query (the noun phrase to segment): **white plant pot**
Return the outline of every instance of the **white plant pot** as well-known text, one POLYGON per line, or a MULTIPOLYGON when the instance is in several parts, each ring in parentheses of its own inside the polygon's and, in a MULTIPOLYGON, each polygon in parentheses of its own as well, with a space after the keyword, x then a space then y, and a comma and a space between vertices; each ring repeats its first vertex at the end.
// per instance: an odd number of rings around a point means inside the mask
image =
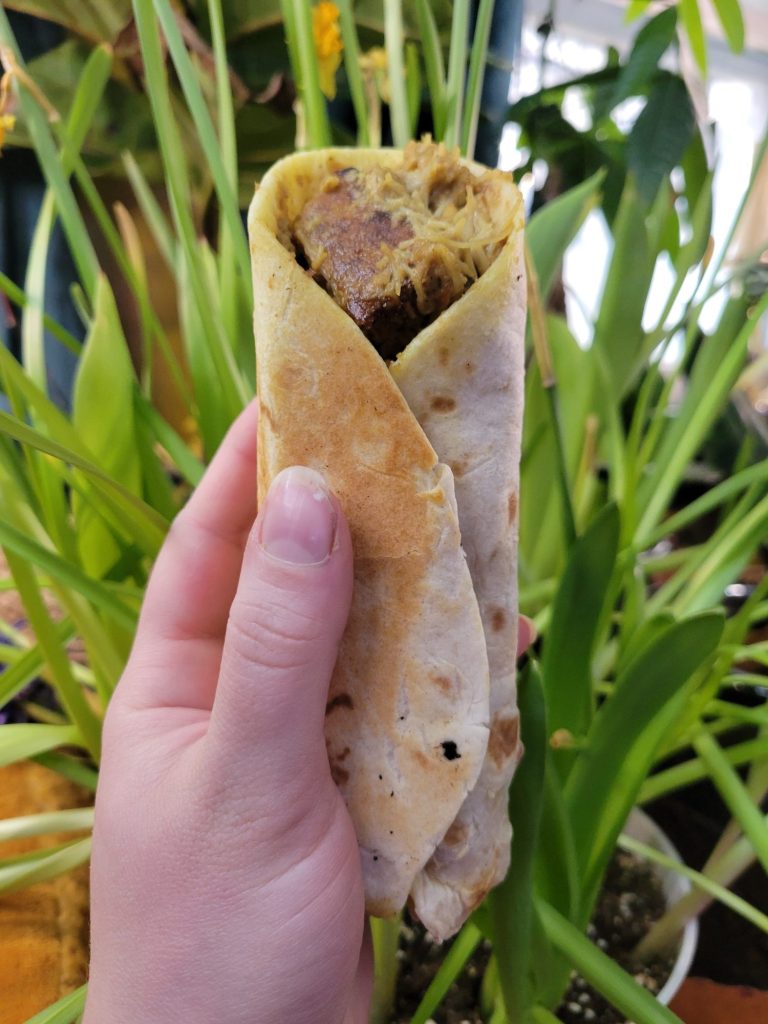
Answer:
MULTIPOLYGON (((698 921, 694 918, 685 925, 680 941, 676 959, 671 974, 656 998, 663 1004, 668 1005, 676 994, 690 971, 697 947, 699 934, 698 921)), ((682 858, 661 828, 647 815, 641 810, 636 808, 631 813, 625 828, 626 834, 670 858, 682 863, 682 858)), ((675 903, 689 892, 692 887, 689 880, 671 869, 666 869, 656 864, 651 864, 652 868, 659 875, 669 905, 675 903)))

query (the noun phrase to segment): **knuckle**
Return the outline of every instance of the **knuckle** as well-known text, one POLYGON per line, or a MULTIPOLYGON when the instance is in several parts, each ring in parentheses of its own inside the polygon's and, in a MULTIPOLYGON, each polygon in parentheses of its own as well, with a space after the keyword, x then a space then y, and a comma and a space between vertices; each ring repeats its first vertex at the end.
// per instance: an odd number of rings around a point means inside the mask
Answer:
POLYGON ((289 599, 271 596, 270 600, 247 598, 238 599, 233 606, 228 623, 228 639, 236 653, 248 661, 270 669, 287 670, 305 667, 312 662, 318 645, 324 638, 323 623, 316 614, 296 606, 289 599))

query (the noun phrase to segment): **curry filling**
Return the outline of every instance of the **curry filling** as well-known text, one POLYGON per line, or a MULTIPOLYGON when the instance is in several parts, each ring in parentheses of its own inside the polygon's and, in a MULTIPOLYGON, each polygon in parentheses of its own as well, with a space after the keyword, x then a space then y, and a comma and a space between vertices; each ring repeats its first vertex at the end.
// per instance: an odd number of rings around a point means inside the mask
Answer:
POLYGON ((291 227, 290 242, 298 261, 351 317, 384 358, 393 360, 415 336, 465 293, 495 260, 514 226, 515 212, 509 204, 509 176, 493 169, 476 175, 461 163, 457 153, 428 141, 408 144, 400 167, 343 168, 327 175, 316 194, 308 200, 291 227))

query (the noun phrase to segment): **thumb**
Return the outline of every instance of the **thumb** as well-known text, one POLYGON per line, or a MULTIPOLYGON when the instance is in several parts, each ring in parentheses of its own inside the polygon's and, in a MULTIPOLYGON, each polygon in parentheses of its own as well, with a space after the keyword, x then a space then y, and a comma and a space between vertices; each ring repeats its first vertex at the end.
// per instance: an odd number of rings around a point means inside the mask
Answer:
POLYGON ((324 737, 324 720, 328 689, 350 608, 352 589, 352 550, 348 527, 337 499, 332 495, 320 474, 301 466, 282 471, 274 480, 247 543, 237 592, 230 612, 208 737, 215 753, 251 782, 253 793, 290 798, 290 791, 312 793, 320 780, 330 780, 324 737))

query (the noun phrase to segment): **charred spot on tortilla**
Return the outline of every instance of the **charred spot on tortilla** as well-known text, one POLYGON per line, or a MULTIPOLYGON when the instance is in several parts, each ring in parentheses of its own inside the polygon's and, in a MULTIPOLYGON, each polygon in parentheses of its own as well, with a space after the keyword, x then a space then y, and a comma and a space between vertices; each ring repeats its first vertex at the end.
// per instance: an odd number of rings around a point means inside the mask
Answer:
POLYGON ((457 151, 426 141, 408 143, 400 167, 343 168, 329 174, 302 208, 290 228, 290 245, 299 263, 352 318, 386 361, 395 359, 420 332, 463 295, 497 258, 515 223, 498 225, 498 209, 503 208, 502 191, 508 184, 508 174, 493 169, 476 174, 461 162, 457 151))
POLYGON ((443 750, 443 754, 446 760, 452 761, 461 758, 461 754, 458 750, 457 744, 453 741, 443 741, 441 745, 443 750))

